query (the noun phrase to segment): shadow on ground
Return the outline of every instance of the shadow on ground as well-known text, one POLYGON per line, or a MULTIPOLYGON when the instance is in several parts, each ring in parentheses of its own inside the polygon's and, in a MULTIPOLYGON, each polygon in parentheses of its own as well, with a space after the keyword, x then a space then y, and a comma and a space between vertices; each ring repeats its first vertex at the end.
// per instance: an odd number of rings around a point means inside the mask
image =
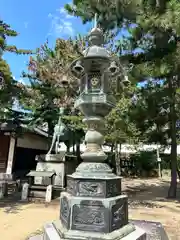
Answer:
POLYGON ((8 214, 15 214, 22 210, 22 206, 28 204, 27 202, 22 202, 20 199, 20 195, 19 193, 15 193, 5 198, 0 200, 0 209, 3 208, 4 208, 4 212, 8 214))
MULTIPOLYGON (((133 186, 129 186, 127 181, 127 184, 125 179, 124 181, 125 185, 125 186, 123 190, 123 193, 127 194, 129 199, 129 203, 131 208, 143 207, 148 208, 162 208, 164 207, 163 202, 165 203, 170 202, 177 203, 177 207, 179 207, 180 209, 180 206, 178 206, 180 202, 180 190, 178 187, 177 192, 177 198, 175 199, 168 199, 167 197, 169 186, 169 181, 162 180, 151 184, 151 179, 142 183, 142 179, 141 178, 141 182, 139 185, 133 186)), ((178 182, 178 186, 179 188, 179 184, 178 182)))
MULTIPOLYGON (((142 179, 137 180, 139 179, 134 180, 135 184, 132 184, 132 180, 131 178, 130 183, 128 179, 123 179, 122 188, 122 192, 128 195, 130 208, 135 208, 139 207, 148 208, 163 208, 167 202, 172 202, 176 204, 177 202, 177 208, 175 209, 170 209, 168 210, 175 211, 180 211, 180 205, 179 207, 180 199, 180 189, 178 189, 177 195, 177 199, 169 199, 166 197, 168 192, 169 186, 169 181, 161 180, 147 179, 143 181, 142 180, 142 179)), ((13 193, 13 190, 9 195, 9 197, 2 200, 0 200, 0 208, 4 208, 4 212, 8 214, 11 213, 17 213, 23 209, 22 206, 30 203, 28 202, 22 202, 20 199, 20 193, 13 193)), ((35 200, 35 201, 31 199, 30 202, 34 202, 39 204, 43 203, 45 208, 49 206, 49 204, 45 204, 44 201, 40 200, 41 201, 35 200)), ((53 205, 57 206, 57 203, 59 206, 59 201, 58 199, 54 200, 50 203, 51 207, 53 205)), ((167 206, 166 204, 166 208, 171 208, 171 206, 167 206)), ((179 182, 178 185, 179 187, 179 182)))

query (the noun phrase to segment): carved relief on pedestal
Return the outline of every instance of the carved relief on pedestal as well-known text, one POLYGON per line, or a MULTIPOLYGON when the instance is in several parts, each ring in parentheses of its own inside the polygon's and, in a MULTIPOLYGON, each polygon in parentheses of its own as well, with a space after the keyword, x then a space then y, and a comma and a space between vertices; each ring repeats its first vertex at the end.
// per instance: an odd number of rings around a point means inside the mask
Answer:
POLYGON ((69 177, 68 176, 67 185, 67 192, 75 196, 88 197, 101 197, 99 198, 108 197, 113 197, 118 195, 121 194, 121 181, 118 181, 118 179, 95 179, 97 180, 89 179, 77 179, 69 177))
POLYGON ((107 188, 107 197, 112 197, 120 194, 121 192, 121 182, 117 180, 114 180, 107 183, 107 185, 106 190, 107 188))
POLYGON ((101 206, 83 205, 74 205, 73 208, 73 214, 72 229, 75 230, 91 231, 98 232, 103 232, 106 227, 105 216, 105 208, 101 206))
POLYGON ((61 198, 60 203, 60 218, 62 222, 62 224, 66 226, 67 227, 68 227, 69 221, 70 212, 70 208, 68 200, 66 197, 62 197, 64 198, 61 198))
POLYGON ((95 196, 97 197, 104 196, 103 185, 103 184, 99 182, 100 183, 96 182, 79 182, 78 189, 78 195, 81 196, 90 196, 95 197, 95 196))
POLYGON ((96 172, 112 172, 112 171, 108 165, 104 163, 82 163, 77 167, 76 171, 80 171, 79 172, 84 171, 93 172, 91 171, 96 172))
POLYGON ((128 205, 127 198, 119 200, 118 201, 112 208, 112 220, 111 224, 112 230, 114 230, 118 229, 123 226, 127 224, 128 222, 128 205))

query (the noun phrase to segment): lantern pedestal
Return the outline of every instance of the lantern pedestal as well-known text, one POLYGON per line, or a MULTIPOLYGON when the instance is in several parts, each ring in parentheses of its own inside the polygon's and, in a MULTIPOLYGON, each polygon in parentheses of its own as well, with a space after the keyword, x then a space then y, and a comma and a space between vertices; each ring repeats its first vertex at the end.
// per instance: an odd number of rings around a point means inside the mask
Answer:
POLYGON ((127 196, 121 194, 121 177, 118 177, 113 173, 108 165, 104 163, 98 163, 83 162, 76 170, 76 172, 67 177, 67 192, 61 193, 60 202, 60 219, 52 223, 46 225, 44 228, 43 240, 70 239, 86 240, 90 239, 94 240, 123 239, 121 240, 130 239, 137 239, 141 240, 146 239, 145 231, 131 223, 129 223, 128 216, 128 200, 127 196))

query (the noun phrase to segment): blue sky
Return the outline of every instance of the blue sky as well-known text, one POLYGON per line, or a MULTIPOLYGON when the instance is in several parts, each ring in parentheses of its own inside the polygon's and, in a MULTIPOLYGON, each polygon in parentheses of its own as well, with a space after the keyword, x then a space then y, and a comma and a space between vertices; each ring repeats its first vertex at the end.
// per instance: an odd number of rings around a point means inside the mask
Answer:
MULTIPOLYGON (((55 41, 58 37, 63 38, 72 37, 78 33, 84 34, 89 30, 90 26, 82 25, 81 20, 77 18, 70 16, 65 12, 63 6, 70 1, 65 0, 54 0, 50 1, 36 0, 27 1, 21 0, 16 1, 10 0, 0 0, 0 18, 4 20, 7 23, 15 30, 19 33, 19 37, 13 37, 8 39, 8 43, 15 45, 19 48, 28 49, 35 49, 45 42, 48 37, 50 46, 54 45, 55 41)), ((20 81, 25 81, 19 78, 23 70, 26 70, 26 64, 28 60, 29 56, 18 56, 14 54, 10 53, 4 54, 4 58, 10 66, 13 75, 16 79, 20 81)))
MULTIPOLYGON (((34 50, 39 47, 48 39, 49 45, 53 47, 57 38, 65 38, 76 36, 78 33, 83 34, 87 34, 92 26, 92 24, 84 25, 82 24, 81 19, 68 15, 64 9, 64 5, 71 2, 71 0, 50 0, 52 1, 34 0, 29 1, 21 0, 0 0, 0 18, 6 23, 10 25, 12 29, 16 30, 20 34, 16 37, 12 37, 7 39, 8 44, 17 46, 18 48, 25 49, 34 50)), ((7 62, 10 66, 13 77, 17 80, 23 83, 27 84, 29 80, 21 78, 22 71, 27 71, 27 64, 29 57, 22 55, 18 56, 12 53, 6 53, 2 56, 7 62)), ((122 30, 121 34, 126 35, 128 31, 122 30)), ((18 108, 18 103, 16 104, 15 108, 18 108)))
MULTIPOLYGON (((23 0, 14 1, 16 0, 0 0, 0 18, 10 25, 12 29, 16 30, 20 34, 16 37, 12 37, 8 39, 8 44, 16 45, 18 48, 34 50, 42 44, 48 39, 50 46, 53 46, 57 38, 65 38, 72 37, 78 34, 78 33, 85 34, 89 31, 92 26, 91 24, 85 25, 82 24, 81 19, 68 15, 64 9, 64 5, 67 3, 70 3, 70 0, 54 0, 50 1, 36 0, 27 1, 23 0)), ((27 67, 26 67, 29 57, 24 55, 18 56, 15 54, 7 53, 3 56, 10 66, 13 75, 15 79, 24 83, 25 83, 29 80, 21 79, 21 75, 22 71, 26 71, 27 67)), ((119 36, 123 35, 127 36, 128 32, 123 28, 119 36)))

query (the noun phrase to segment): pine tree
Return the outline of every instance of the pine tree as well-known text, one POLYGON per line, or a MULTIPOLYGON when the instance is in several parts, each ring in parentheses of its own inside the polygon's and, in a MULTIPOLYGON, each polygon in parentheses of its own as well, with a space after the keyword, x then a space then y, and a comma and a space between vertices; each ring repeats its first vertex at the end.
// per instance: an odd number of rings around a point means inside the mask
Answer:
MULTIPOLYGON (((176 16, 180 13, 180 5, 179 1, 171 0, 173 1, 164 1, 158 5, 156 0, 153 4, 150 4, 150 1, 144 1, 141 6, 141 10, 142 14, 140 17, 137 17, 137 23, 141 30, 140 32, 142 36, 143 31, 144 32, 143 36, 149 34, 148 42, 149 40, 151 44, 141 44, 145 46, 143 53, 137 58, 140 64, 136 64, 136 74, 137 72, 137 68, 141 69, 142 75, 152 77, 158 79, 163 79, 163 90, 166 95, 164 103, 168 106, 168 112, 165 114, 168 116, 167 123, 169 128, 171 144, 171 183, 170 188, 168 194, 169 197, 176 197, 177 179, 177 141, 176 137, 177 133, 176 122, 178 118, 178 113, 176 107, 177 102, 178 98, 176 91, 178 87, 179 83, 179 66, 180 68, 179 54, 180 50, 179 45, 179 35, 180 31, 179 24, 179 20, 176 16), (142 61, 146 61, 145 63, 142 61)), ((137 41, 137 32, 134 36, 134 40, 137 41)))
POLYGON ((156 81, 148 80, 146 85, 137 89, 135 103, 134 101, 132 109, 129 113, 129 116, 132 122, 134 122, 141 133, 141 141, 148 143, 157 143, 165 146, 169 145, 169 138, 168 117, 169 107, 167 93, 164 88, 164 84, 158 82, 160 81, 156 81))
POLYGON ((7 42, 7 38, 10 37, 14 37, 18 36, 18 33, 14 30, 11 29, 10 25, 6 24, 3 20, 0 20, 0 52, 1 50, 0 56, 3 52, 7 51, 12 52, 18 54, 29 54, 33 52, 29 50, 19 49, 17 49, 17 47, 13 45, 8 45, 7 42))
POLYGON ((10 68, 6 61, 3 59, 3 55, 6 51, 11 52, 18 54, 28 54, 32 52, 28 50, 17 49, 16 46, 11 46, 7 44, 7 41, 8 37, 15 37, 19 34, 18 33, 10 28, 10 26, 1 20, 0 21, 0 103, 1 107, 0 114, 1 118, 6 118, 8 114, 10 114, 9 110, 12 106, 14 99, 14 98, 18 98, 19 94, 21 94, 22 89, 19 86, 17 82, 13 79, 12 74, 10 70, 10 68))

